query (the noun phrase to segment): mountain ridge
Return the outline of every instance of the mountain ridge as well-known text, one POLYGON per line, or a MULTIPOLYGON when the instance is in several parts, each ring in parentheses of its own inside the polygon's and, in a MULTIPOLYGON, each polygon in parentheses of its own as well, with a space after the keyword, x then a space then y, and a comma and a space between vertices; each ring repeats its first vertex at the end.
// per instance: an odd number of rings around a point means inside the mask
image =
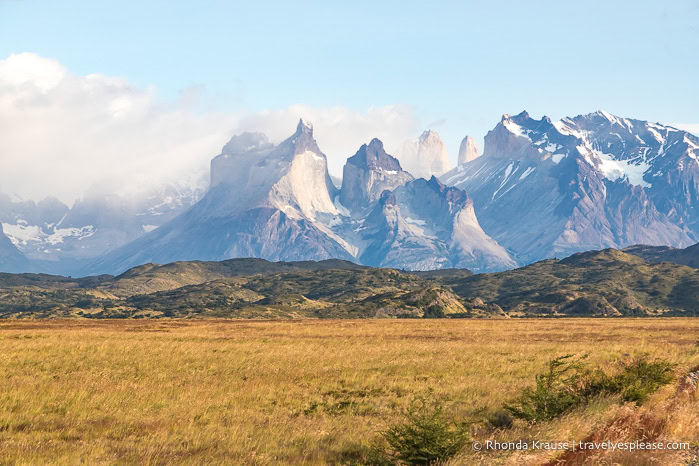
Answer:
POLYGON ((213 260, 250 256, 278 260, 327 259, 335 257, 368 265, 420 269, 467 267, 479 272, 503 270, 545 259, 608 247, 621 249, 634 244, 683 248, 699 241, 699 138, 670 126, 616 116, 602 110, 554 121, 545 116, 537 121, 525 111, 515 115, 505 114, 486 138, 482 156, 468 136, 461 143, 458 167, 433 180, 430 174, 441 172, 430 164, 444 165, 446 150, 438 134, 430 129, 412 143, 431 168, 421 177, 414 177, 397 158, 387 153, 381 141, 373 138, 346 161, 341 182, 330 178, 326 158, 316 142, 311 124, 301 118, 291 136, 275 146, 262 133, 243 133, 232 137, 211 161, 207 190, 192 180, 152 189, 146 200, 131 200, 120 190, 111 194, 105 189, 90 191, 70 208, 56 200, 19 201, 0 195, 0 223, 13 246, 0 250, 0 266, 20 271, 51 271, 74 275, 117 273, 140 263, 198 259, 213 260), (461 203, 462 195, 434 184, 440 183, 464 193, 469 202, 461 203))
POLYGON ((613 248, 575 254, 563 260, 549 259, 513 270, 475 275, 464 269, 444 269, 426 272, 412 272, 386 268, 374 268, 337 260, 274 263, 260 259, 245 258, 214 262, 199 261, 140 265, 118 276, 103 276, 76 279, 36 274, 0 274, 0 318, 163 318, 168 317, 273 318, 414 318, 523 317, 620 317, 699 316, 699 270, 670 262, 650 263, 639 257, 613 248))
POLYGON ((699 140, 688 133, 667 126, 616 117, 600 111, 554 122, 547 117, 535 121, 526 111, 516 115, 503 115, 501 122, 485 137, 486 145, 482 156, 458 167, 441 177, 444 183, 462 188, 474 198, 476 212, 485 231, 509 250, 515 251, 520 262, 527 263, 550 257, 558 257, 602 247, 622 247, 642 243, 685 247, 698 241, 695 229, 699 170, 693 144, 699 140))
POLYGON ((140 263, 198 259, 219 260, 235 257, 259 257, 272 260, 318 260, 336 258, 358 262, 368 265, 420 269, 434 268, 436 264, 446 267, 468 267, 478 270, 501 270, 516 265, 507 252, 488 237, 480 227, 467 195, 456 188, 446 187, 433 177, 429 180, 417 179, 402 169, 398 160, 385 152, 382 141, 375 139, 363 146, 345 163, 342 187, 338 190, 329 177, 326 158, 314 140, 312 124, 300 120, 294 134, 275 147, 260 135, 247 134, 235 137, 212 162, 211 187, 199 202, 166 224, 134 241, 103 256, 84 270, 85 274, 118 272, 140 263))

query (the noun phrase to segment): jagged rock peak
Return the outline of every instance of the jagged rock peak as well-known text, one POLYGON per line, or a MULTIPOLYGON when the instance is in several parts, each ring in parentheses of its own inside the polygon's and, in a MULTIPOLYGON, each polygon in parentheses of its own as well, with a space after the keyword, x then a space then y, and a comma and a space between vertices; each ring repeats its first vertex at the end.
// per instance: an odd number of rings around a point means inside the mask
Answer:
POLYGON ((438 140, 441 144, 441 137, 436 131, 429 129, 422 133, 419 139, 421 143, 423 143, 431 139, 436 140, 438 140))
POLYGON ((297 134, 306 133, 306 132, 312 134, 313 132, 313 124, 307 121, 302 118, 300 118, 296 131, 297 134))
POLYGON ((469 198, 466 192, 458 188, 448 186, 444 184, 436 177, 432 176, 429 180, 425 181, 427 186, 445 198, 450 202, 456 205, 464 205, 468 202, 469 198))
POLYGON ((362 210, 370 203, 378 199, 385 190, 391 191, 413 179, 412 175, 403 170, 398 160, 385 152, 382 142, 378 139, 374 138, 369 144, 365 144, 360 147, 356 154, 349 158, 343 169, 343 177, 340 197, 341 203, 352 211, 362 210))
POLYGON ((366 144, 362 145, 355 155, 349 158, 347 162, 361 168, 366 168, 374 170, 384 170, 401 171, 401 166, 398 160, 387 153, 384 148, 383 144, 378 138, 373 138, 368 145, 366 144))
POLYGON ((467 135, 462 141, 460 145, 458 157, 458 164, 460 165, 474 160, 480 156, 478 148, 475 141, 472 137, 467 135))
POLYGON ((251 151, 255 151, 272 147, 273 145, 269 143, 267 136, 262 133, 256 132, 245 132, 241 134, 233 136, 222 148, 222 154, 227 155, 235 155, 247 153, 251 151))
POLYGON ((313 127, 311 123, 301 118, 297 126, 296 131, 293 135, 279 145, 275 151, 275 156, 281 155, 283 157, 288 157, 290 151, 294 155, 309 151, 324 156, 324 155, 319 148, 313 136, 313 127))
POLYGON ((525 120, 530 119, 530 116, 526 110, 524 110, 518 114, 514 116, 513 116, 509 114, 503 114, 502 119, 501 117, 501 122, 512 121, 525 120))
POLYGON ((382 192, 382 193, 379 200, 380 205, 385 206, 393 206, 397 205, 397 200, 395 195, 392 191, 386 190, 382 192))
POLYGON ((427 130, 416 140, 405 141, 399 153, 399 158, 404 169, 416 177, 421 178, 428 178, 433 175, 441 175, 450 169, 450 163, 446 147, 439 134, 432 130, 427 130))

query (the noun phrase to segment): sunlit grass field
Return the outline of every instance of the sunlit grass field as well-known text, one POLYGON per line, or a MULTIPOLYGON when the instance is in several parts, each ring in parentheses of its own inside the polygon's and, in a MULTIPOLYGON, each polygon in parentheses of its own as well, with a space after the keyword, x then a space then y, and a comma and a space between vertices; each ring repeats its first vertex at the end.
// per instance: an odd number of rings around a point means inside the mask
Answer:
MULTIPOLYGON (((589 353, 590 363, 611 368, 618 360, 643 353, 675 362, 678 379, 699 364, 699 319, 451 320, 224 321, 220 320, 61 320, 0 322, 0 464, 361 464, 381 431, 401 418, 401 412, 416 395, 442 400, 456 420, 477 419, 519 394, 555 355, 589 353)), ((678 396, 676 383, 662 388, 642 407, 618 404, 618 400, 603 399, 554 421, 532 425, 518 423, 509 430, 494 430, 476 422, 471 429, 472 440, 496 439, 582 440, 593 434, 632 438, 652 430, 654 439, 688 441, 696 448, 699 437, 699 402, 694 394, 678 396)), ((511 452, 475 451, 469 445, 450 464, 542 464, 560 457, 561 452, 543 451, 511 452)), ((572 458, 568 464, 598 464, 602 459, 620 464, 691 464, 693 451, 667 451, 631 454, 618 452, 572 458)))

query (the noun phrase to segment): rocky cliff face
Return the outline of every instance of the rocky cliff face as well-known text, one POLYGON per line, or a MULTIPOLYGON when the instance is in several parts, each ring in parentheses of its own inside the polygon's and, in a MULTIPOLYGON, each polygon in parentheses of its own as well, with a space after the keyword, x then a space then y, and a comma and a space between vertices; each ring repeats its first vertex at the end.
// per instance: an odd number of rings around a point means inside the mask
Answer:
POLYGON ((474 160, 480 156, 478 148, 474 139, 470 136, 466 136, 462 141, 460 145, 458 157, 458 165, 460 165, 474 160))
POLYGON ((446 146, 438 134, 435 131, 429 130, 423 133, 417 140, 404 142, 399 154, 399 159, 406 170, 417 178, 423 178, 428 179, 432 176, 439 176, 446 172, 450 169, 450 162, 446 146))
POLYGON ((507 253, 480 229, 470 199, 459 189, 445 187, 436 178, 416 180, 402 168, 398 160, 386 153, 381 142, 377 138, 360 148, 347 162, 339 192, 328 176, 326 159, 314 140, 311 125, 301 120, 294 135, 277 146, 271 146, 263 135, 246 134, 233 138, 212 162, 211 189, 196 205, 167 224, 96 261, 85 272, 120 271, 139 263, 197 259, 217 260, 235 257, 259 257, 271 260, 317 260, 339 258, 367 264, 416 270, 446 267, 469 267, 479 270, 499 270, 516 265, 507 253))
POLYGON ((386 190, 390 191, 414 179, 411 175, 403 170, 398 160, 386 153, 381 140, 374 139, 367 145, 362 145, 356 154, 348 159, 343 170, 343 177, 340 198, 341 204, 352 212, 362 211, 371 206, 381 195, 386 190))
POLYGON ((275 260, 327 259, 332 258, 353 259, 354 249, 327 226, 340 214, 333 202, 336 192, 328 174, 326 158, 315 142, 311 125, 301 119, 294 134, 277 146, 272 146, 260 135, 243 135, 232 139, 212 163, 212 186, 203 198, 190 209, 163 226, 129 244, 106 255, 88 267, 85 271, 124 270, 134 265, 149 262, 163 263, 178 260, 218 260, 235 257, 260 257, 275 260))
POLYGON ((367 229, 366 236, 368 243, 361 257, 362 262, 368 265, 423 270, 446 268, 468 268, 475 271, 489 271, 502 270, 516 266, 509 254, 480 228, 473 209, 473 203, 466 193, 458 189, 447 187, 433 177, 429 180, 417 179, 390 192, 385 192, 363 225, 367 229))
POLYGON ((611 247, 617 248, 639 243, 685 246, 696 242, 697 162, 694 152, 697 138, 685 132, 653 123, 619 118, 602 112, 552 122, 547 116, 538 121, 523 112, 515 116, 505 115, 495 129, 488 133, 483 156, 458 167, 442 177, 443 182, 464 189, 473 197, 477 215, 485 231, 525 263, 556 256, 565 256, 581 251, 611 247))

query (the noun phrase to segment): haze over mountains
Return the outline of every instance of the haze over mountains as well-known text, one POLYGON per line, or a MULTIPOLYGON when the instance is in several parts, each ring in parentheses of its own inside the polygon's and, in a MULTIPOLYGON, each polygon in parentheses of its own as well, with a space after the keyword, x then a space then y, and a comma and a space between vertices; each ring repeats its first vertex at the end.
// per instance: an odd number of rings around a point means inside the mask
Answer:
POLYGON ((42 270, 75 275, 117 273, 147 262, 165 263, 180 260, 221 260, 236 257, 258 257, 270 260, 320 260, 336 258, 371 266, 419 270, 463 267, 478 272, 506 270, 547 258, 568 256, 576 252, 643 244, 683 248, 699 241, 699 137, 669 126, 617 117, 601 111, 553 122, 546 117, 535 121, 525 111, 515 116, 506 115, 486 137, 482 156, 472 138, 464 138, 458 155, 459 165, 451 171, 444 143, 434 131, 426 131, 419 139, 405 143, 396 158, 387 153, 377 138, 360 147, 346 162, 340 187, 333 185, 327 169, 327 159, 314 139, 312 124, 301 120, 294 134, 275 147, 260 133, 246 133, 233 137, 212 161, 208 190, 204 180, 194 177, 177 185, 156 187, 137 202, 125 195, 92 193, 70 208, 54 199, 18 202, 6 196, 0 197, 0 270, 13 272, 42 270))

